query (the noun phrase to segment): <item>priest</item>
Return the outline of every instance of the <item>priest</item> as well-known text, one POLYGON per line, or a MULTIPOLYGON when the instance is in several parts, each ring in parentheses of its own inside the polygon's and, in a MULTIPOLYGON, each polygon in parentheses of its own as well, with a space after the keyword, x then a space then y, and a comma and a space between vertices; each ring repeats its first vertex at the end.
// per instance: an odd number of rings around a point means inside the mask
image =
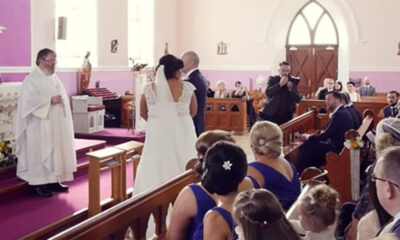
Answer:
POLYGON ((74 137, 71 112, 70 108, 69 99, 63 86, 60 80, 55 73, 56 58, 56 54, 53 50, 45 48, 39 51, 37 55, 36 63, 37 67, 25 78, 22 84, 18 104, 15 130, 16 144, 16 156, 18 157, 17 170, 17 176, 23 180, 27 181, 34 193, 43 197, 52 197, 54 192, 67 192, 69 188, 60 182, 73 180, 73 172, 76 171, 76 158, 73 141, 74 137))

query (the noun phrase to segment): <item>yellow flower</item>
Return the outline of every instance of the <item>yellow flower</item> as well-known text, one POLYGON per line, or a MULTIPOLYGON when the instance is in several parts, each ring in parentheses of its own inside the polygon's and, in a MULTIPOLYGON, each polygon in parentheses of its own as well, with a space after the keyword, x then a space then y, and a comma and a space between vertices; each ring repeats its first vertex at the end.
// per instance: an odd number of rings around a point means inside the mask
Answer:
POLYGON ((358 146, 358 141, 356 140, 352 140, 351 139, 350 144, 353 148, 357 148, 358 146))
POLYGON ((1 148, 6 144, 4 142, 0 142, 0 148, 1 148))

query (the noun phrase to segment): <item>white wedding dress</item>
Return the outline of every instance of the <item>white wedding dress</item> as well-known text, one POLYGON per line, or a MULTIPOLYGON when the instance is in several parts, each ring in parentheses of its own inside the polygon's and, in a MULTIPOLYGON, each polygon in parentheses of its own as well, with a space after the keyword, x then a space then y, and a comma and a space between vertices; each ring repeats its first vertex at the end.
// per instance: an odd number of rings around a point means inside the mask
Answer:
POLYGON ((196 137, 194 125, 189 108, 192 96, 194 92, 195 88, 191 83, 184 81, 182 93, 178 101, 174 101, 164 73, 164 67, 162 64, 157 71, 154 90, 151 82, 144 87, 144 93, 148 110, 148 118, 146 124, 146 137, 144 147, 137 171, 137 175, 134 182, 133 195, 154 189, 154 188, 184 172, 186 163, 191 159, 196 157, 197 153, 195 147, 196 137))

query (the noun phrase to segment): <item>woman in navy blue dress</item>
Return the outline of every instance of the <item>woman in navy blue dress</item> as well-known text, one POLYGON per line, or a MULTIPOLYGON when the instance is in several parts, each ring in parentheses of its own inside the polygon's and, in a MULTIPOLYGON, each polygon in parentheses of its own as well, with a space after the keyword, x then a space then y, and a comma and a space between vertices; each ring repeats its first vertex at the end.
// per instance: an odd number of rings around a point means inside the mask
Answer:
MULTIPOLYGON (((179 194, 176 200, 172 211, 170 225, 167 234, 167 239, 193 239, 194 234, 200 225, 202 225, 203 217, 207 211, 216 206, 216 195, 208 192, 201 183, 196 184, 191 184, 185 187, 179 194)), ((196 143, 196 147, 199 157, 199 162, 196 168, 196 171, 200 176, 203 175, 203 159, 208 149, 215 143, 219 141, 223 141, 236 142, 229 132, 218 130, 203 132, 199 137, 196 143)))
POLYGON ((274 123, 267 121, 260 121, 253 126, 250 132, 250 140, 255 159, 255 162, 250 163, 248 169, 248 175, 252 180, 255 187, 259 187, 267 189, 276 195, 282 206, 287 211, 299 195, 301 190, 299 177, 295 166, 284 158, 282 151, 282 132, 279 126, 274 123))

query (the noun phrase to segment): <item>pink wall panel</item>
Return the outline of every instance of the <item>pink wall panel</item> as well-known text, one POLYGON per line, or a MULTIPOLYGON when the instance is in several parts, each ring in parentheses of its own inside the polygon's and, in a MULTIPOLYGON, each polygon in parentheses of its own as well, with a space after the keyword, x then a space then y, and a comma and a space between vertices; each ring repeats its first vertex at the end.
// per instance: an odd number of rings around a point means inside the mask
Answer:
POLYGON ((31 66, 31 53, 30 16, 30 0, 0 0, 0 25, 7 29, 0 35, 0 66, 31 66))
POLYGON ((371 81, 371 85, 375 87, 377 92, 387 92, 392 90, 396 90, 400 92, 400 72, 360 72, 362 71, 357 72, 353 71, 355 72, 350 72, 350 77, 353 78, 362 78, 368 75, 371 81))

